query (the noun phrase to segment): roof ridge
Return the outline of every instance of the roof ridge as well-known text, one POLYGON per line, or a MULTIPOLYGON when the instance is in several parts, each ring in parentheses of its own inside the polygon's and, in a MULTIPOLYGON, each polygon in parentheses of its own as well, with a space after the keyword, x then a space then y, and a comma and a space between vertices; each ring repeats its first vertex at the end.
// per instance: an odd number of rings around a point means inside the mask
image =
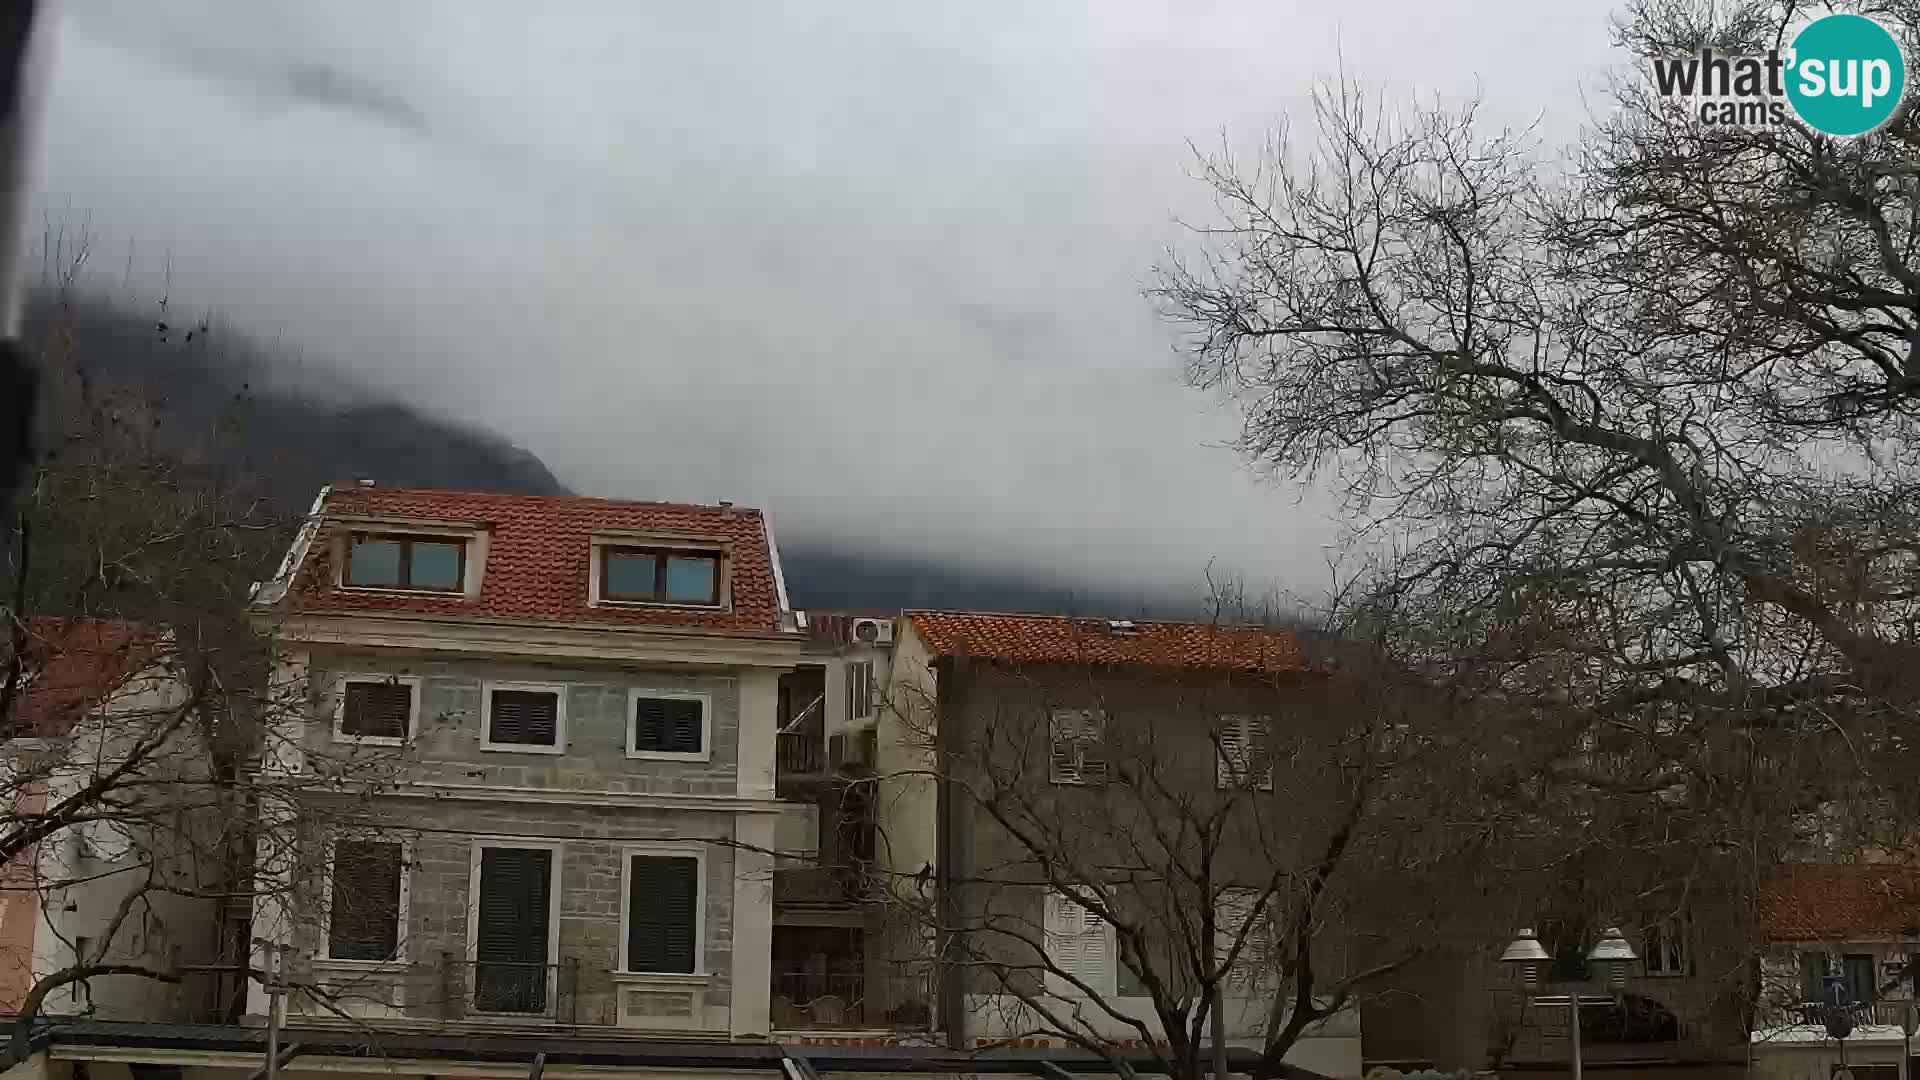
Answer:
POLYGON ((763 515, 764 509, 726 502, 703 503, 674 500, 651 500, 575 494, 549 495, 438 488, 361 486, 334 486, 330 494, 330 499, 365 495, 411 495, 499 501, 557 504, 564 503, 656 509, 683 509, 740 514, 763 515))

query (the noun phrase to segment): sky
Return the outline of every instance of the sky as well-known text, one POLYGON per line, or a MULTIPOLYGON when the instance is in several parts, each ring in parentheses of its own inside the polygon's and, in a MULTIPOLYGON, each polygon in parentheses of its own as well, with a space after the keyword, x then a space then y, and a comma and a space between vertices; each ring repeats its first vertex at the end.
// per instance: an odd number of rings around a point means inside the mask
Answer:
POLYGON ((1041 576, 1195 594, 1207 568, 1307 597, 1325 586, 1340 510, 1308 487, 1258 476, 1225 447, 1238 427, 1230 406, 1182 386, 1173 332, 1142 293, 1185 220, 1207 216, 1189 144, 1250 143, 1303 105, 1315 81, 1341 73, 1395 97, 1484 98, 1490 116, 1570 138, 1614 54, 1603 0, 1351 0, 1336 4, 1267 0, 755 3, 562 0, 534 9, 502 0, 64 0, 50 98, 39 212, 92 233, 94 277, 137 298, 168 294, 299 356, 302 378, 348 380, 494 430, 537 453, 575 491, 609 496, 733 502, 769 508, 783 534, 1041 576))

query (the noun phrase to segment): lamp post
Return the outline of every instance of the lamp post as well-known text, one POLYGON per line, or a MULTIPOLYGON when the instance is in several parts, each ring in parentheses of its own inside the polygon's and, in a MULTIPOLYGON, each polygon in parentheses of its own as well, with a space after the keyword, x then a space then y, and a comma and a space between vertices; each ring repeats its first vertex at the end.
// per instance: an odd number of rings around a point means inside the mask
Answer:
MULTIPOLYGON (((1524 1004, 1565 1005, 1568 1009, 1572 1080, 1582 1080, 1582 1059, 1580 1007, 1585 1004, 1612 1004, 1613 997, 1583 996, 1579 993, 1579 983, 1574 983, 1567 994, 1528 997, 1524 1004)), ((1623 985, 1628 965, 1639 958, 1617 927, 1609 927, 1587 955, 1588 961, 1598 966, 1609 984, 1615 987, 1623 985)), ((1520 969, 1523 984, 1530 987, 1540 983, 1539 966, 1553 961, 1531 929, 1522 929, 1502 953, 1500 961, 1520 969)))
POLYGON ((1916 1008, 1916 1002, 1910 998, 1904 1005, 1901 1018, 1901 1026, 1903 1033, 1903 1059, 1900 1074, 1904 1080, 1913 1080, 1911 1040, 1916 1030, 1920 1028, 1920 1008, 1916 1008))

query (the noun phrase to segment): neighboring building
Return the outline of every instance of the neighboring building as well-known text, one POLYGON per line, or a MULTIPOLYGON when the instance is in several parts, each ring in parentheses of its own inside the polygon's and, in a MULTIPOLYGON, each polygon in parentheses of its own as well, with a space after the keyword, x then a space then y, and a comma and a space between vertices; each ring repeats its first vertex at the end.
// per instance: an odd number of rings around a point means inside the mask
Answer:
MULTIPOLYGON (((299 778, 325 769, 342 778, 337 793, 309 789, 262 836, 254 935, 273 943, 256 961, 263 968, 282 954, 294 1023, 346 1018, 390 1026, 603 1030, 685 1038, 764 1039, 772 1032, 773 860, 782 805, 778 733, 804 643, 784 591, 777 548, 765 515, 748 508, 378 488, 366 483, 323 491, 278 576, 257 598, 261 621, 275 634, 297 710, 282 721, 267 754, 267 773, 299 778)), ((267 1013, 268 998, 256 984, 248 1011, 256 1021, 267 1013)))
POLYGON ((774 1028, 781 1038, 801 1044, 918 1044, 930 1042, 933 988, 924 966, 889 953, 895 919, 875 870, 882 838, 875 818, 877 731, 891 672, 895 612, 808 612, 804 616, 810 647, 802 665, 782 683, 779 795, 784 804, 778 848, 783 855, 775 869, 771 1002, 774 1028))
MULTIPOLYGON (((138 754, 138 763, 85 806, 76 823, 60 828, 16 856, 3 870, 6 890, 0 894, 0 1009, 16 1011, 39 980, 86 965, 119 965, 169 971, 180 957, 211 956, 219 929, 216 903, 183 895, 207 884, 198 878, 218 820, 208 812, 204 746, 192 724, 171 724, 189 697, 175 670, 171 638, 162 632, 121 621, 41 617, 28 620, 22 693, 6 722, 10 736, 0 748, 0 770, 20 828, 31 815, 46 813, 138 754)), ((46 1014, 177 1021, 198 1018, 205 1003, 193 998, 199 984, 177 985, 134 975, 101 975, 70 983, 49 993, 40 1008, 46 1014)))
MULTIPOLYGON (((1273 873, 1265 858, 1304 834, 1286 830, 1310 818, 1335 768, 1290 768, 1275 751, 1280 742, 1306 747, 1332 719, 1326 674, 1304 660, 1298 639, 1284 629, 1192 623, 1118 622, 1039 615, 911 611, 900 619, 877 743, 877 870, 899 908, 932 911, 918 926, 900 926, 886 948, 894 957, 945 949, 934 1000, 937 1026, 949 1041, 965 1047, 1059 1030, 1062 1017, 1079 1033, 1124 1045, 1142 1039, 1135 1019, 1160 1032, 1144 990, 1121 958, 1115 927, 1066 893, 1092 880, 1113 905, 1137 905, 1149 950, 1178 950, 1176 924, 1191 918, 1177 887, 1163 884, 1191 854, 1156 860, 1151 839, 1190 827, 1172 809, 1188 799, 1198 815, 1231 804, 1223 854, 1205 862, 1218 877, 1210 895, 1222 905, 1273 873), (935 926, 954 937, 939 946, 935 926)), ((1314 1025, 1294 1047, 1288 1063, 1340 1078, 1361 1075, 1360 1017, 1351 1009, 1314 1025)), ((1228 998, 1227 1037, 1236 1047, 1258 1046, 1268 1003, 1262 957, 1271 941, 1250 934, 1242 955, 1247 977, 1228 998)), ((1331 949, 1315 960, 1329 976, 1345 959, 1331 949)), ((1340 931, 1330 927, 1316 941, 1338 942, 1340 931)))
POLYGON ((1756 921, 1760 959, 1760 1002, 1751 1036, 1753 1071, 1769 1080, 1829 1080, 1842 1061, 1858 1080, 1901 1080, 1907 1044, 1901 1020, 1914 1002, 1915 963, 1920 960, 1920 867, 1880 863, 1794 864, 1785 866, 1760 890, 1756 921), (1829 1036, 1820 1007, 1830 975, 1841 978, 1853 1028, 1842 1044, 1829 1036))

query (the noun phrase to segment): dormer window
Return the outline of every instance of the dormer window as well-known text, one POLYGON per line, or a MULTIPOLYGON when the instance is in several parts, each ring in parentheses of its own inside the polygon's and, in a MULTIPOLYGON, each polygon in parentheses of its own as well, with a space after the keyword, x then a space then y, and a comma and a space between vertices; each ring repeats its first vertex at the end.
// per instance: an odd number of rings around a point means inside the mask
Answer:
POLYGON ((721 605, 723 555, 719 550, 695 548, 656 548, 607 546, 600 549, 599 598, 605 601, 716 607, 721 605))
POLYGON ((466 566, 466 541, 457 537, 411 535, 391 533, 354 533, 349 539, 342 584, 350 588, 378 588, 454 592, 463 591, 466 566))

